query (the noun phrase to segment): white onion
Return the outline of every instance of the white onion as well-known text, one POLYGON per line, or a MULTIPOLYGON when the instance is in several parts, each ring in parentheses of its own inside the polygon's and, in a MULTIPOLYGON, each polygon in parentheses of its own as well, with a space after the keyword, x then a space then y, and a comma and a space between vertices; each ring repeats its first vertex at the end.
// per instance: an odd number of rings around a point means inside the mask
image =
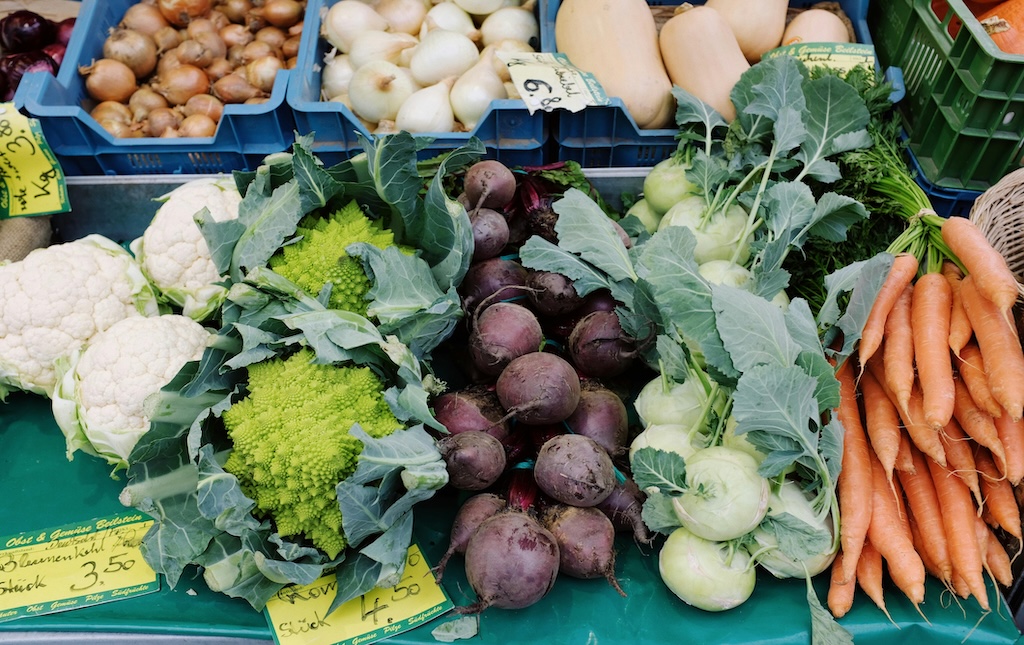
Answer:
POLYGON ((539 24, 532 10, 516 7, 504 7, 488 15, 481 25, 480 30, 484 46, 508 39, 527 42, 536 41, 539 37, 539 24))
POLYGON ((459 76, 468 70, 479 60, 480 54, 476 44, 465 35, 445 30, 434 30, 427 33, 415 48, 409 61, 409 68, 414 79, 422 86, 432 85, 449 76, 459 76))
POLYGON ((510 39, 503 39, 488 45, 484 48, 484 52, 489 49, 494 51, 495 55, 493 58, 495 71, 502 80, 506 82, 510 81, 510 75, 508 65, 495 54, 502 52, 532 52, 536 50, 528 43, 523 41, 510 39))
POLYGON ((418 39, 412 35, 400 32, 394 33, 377 30, 370 30, 364 32, 353 39, 348 54, 349 62, 354 70, 373 60, 384 60, 398 64, 400 55, 403 51, 418 45, 418 39))
POLYGON ((367 64, 354 71, 349 87, 349 95, 353 111, 364 120, 378 123, 382 120, 394 120, 402 103, 414 92, 420 88, 407 69, 386 61, 378 60, 367 64))
POLYGON ((376 5, 376 11, 386 19, 392 32, 401 32, 411 34, 417 34, 420 30, 424 18, 430 5, 428 0, 381 0, 376 5))
POLYGON ((518 88, 513 82, 509 80, 504 82, 504 85, 508 99, 518 99, 522 98, 519 92, 518 88))
POLYGON ((451 90, 450 99, 455 116, 469 131, 475 128, 479 120, 488 109, 492 101, 507 98, 504 83, 493 68, 493 50, 489 50, 481 56, 477 63, 458 78, 451 90))
POLYGON ((484 16, 494 12, 506 5, 506 0, 453 0, 457 5, 469 14, 484 16))
POLYGON ((337 54, 335 49, 325 56, 325 62, 321 76, 321 95, 326 100, 331 100, 336 96, 348 92, 349 85, 354 71, 347 55, 343 54, 337 54))
POLYGON ((398 112, 395 122, 398 129, 414 133, 435 132, 451 132, 455 124, 454 112, 449 97, 451 89, 455 81, 455 77, 449 77, 437 83, 421 89, 413 93, 402 105, 398 112))
POLYGON ((475 41, 479 40, 480 34, 471 16, 455 3, 447 0, 435 5, 428 11, 423 23, 420 38, 422 39, 426 32, 436 29, 441 29, 460 33, 475 41))
POLYGON ((370 30, 386 30, 388 26, 387 20, 378 13, 369 5, 358 0, 341 0, 328 9, 321 28, 321 35, 334 47, 343 53, 348 53, 353 39, 362 32, 370 30))

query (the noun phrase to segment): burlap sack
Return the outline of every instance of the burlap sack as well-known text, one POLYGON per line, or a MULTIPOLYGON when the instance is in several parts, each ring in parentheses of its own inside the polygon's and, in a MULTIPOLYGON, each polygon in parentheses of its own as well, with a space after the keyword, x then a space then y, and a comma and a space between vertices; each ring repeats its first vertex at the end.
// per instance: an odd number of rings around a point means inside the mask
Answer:
POLYGON ((18 261, 24 258, 33 249, 45 247, 50 243, 52 231, 49 215, 41 217, 23 217, 0 220, 0 263, 7 261, 18 261))

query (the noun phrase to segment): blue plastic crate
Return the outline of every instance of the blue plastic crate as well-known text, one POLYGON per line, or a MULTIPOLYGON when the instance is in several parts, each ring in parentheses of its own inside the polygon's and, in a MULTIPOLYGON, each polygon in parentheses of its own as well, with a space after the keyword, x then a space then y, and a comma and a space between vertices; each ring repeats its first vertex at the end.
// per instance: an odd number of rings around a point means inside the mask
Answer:
MULTIPOLYGON (((293 111, 297 130, 302 134, 315 133, 314 152, 327 164, 343 160, 360 151, 356 137, 357 131, 368 137, 370 133, 347 107, 337 102, 321 101, 321 72, 324 56, 332 48, 320 35, 321 22, 325 13, 338 0, 308 0, 297 66, 287 90, 287 101, 293 111)), ((489 109, 471 132, 461 133, 442 132, 416 135, 417 139, 431 140, 421 151, 421 157, 430 157, 463 145, 474 135, 486 146, 486 156, 510 165, 540 165, 548 160, 548 115, 540 111, 530 115, 523 101, 516 99, 493 100, 489 109)))
POLYGON ((982 191, 963 189, 950 188, 934 184, 926 176, 918 160, 912 150, 908 149, 906 153, 910 168, 913 172, 916 183, 924 190, 937 214, 944 217, 958 216, 968 217, 975 201, 982 193, 982 191))
POLYGON ((294 119, 285 99, 288 77, 294 72, 284 71, 278 73, 271 95, 265 103, 248 105, 238 104, 226 105, 214 137, 169 139, 153 138, 116 139, 105 131, 88 113, 85 107, 95 104, 85 90, 84 79, 77 68, 102 57, 102 46, 110 28, 119 23, 126 9, 138 0, 84 0, 63 63, 56 77, 43 73, 27 74, 15 95, 15 107, 40 121, 44 135, 67 175, 124 174, 208 174, 255 168, 265 155, 288 149, 294 139, 294 119))
MULTIPOLYGON (((669 157, 677 148, 678 128, 641 130, 626 109, 621 99, 612 97, 608 106, 594 106, 577 113, 560 110, 553 112, 553 135, 558 159, 576 161, 585 167, 645 167, 652 166, 669 157)), ((867 25, 868 0, 841 0, 840 5, 851 20, 858 42, 873 44, 867 25)), ((554 27, 560 0, 540 0, 542 16, 542 42, 548 51, 556 51, 554 27)), ((899 70, 892 70, 886 72, 897 87, 892 99, 899 100, 899 70)), ((647 0, 650 6, 680 5, 682 0, 647 0)), ((815 4, 816 0, 790 0, 790 7, 803 8, 815 4)), ((689 0, 693 4, 704 4, 704 0, 689 0)))

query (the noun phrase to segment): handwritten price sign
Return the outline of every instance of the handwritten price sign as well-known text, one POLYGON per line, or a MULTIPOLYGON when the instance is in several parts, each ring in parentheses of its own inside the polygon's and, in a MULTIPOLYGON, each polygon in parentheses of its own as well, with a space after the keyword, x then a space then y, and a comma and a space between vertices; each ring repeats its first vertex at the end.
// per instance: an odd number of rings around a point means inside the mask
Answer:
POLYGON ((142 538, 154 521, 139 513, 128 512, 123 514, 37 532, 20 534, 0 539, 0 623, 26 616, 46 614, 83 607, 157 591, 159 587, 156 573, 143 561, 139 548, 142 538))
POLYGON ((508 65, 511 78, 531 114, 539 110, 549 111, 561 109, 577 112, 591 105, 607 105, 610 100, 594 76, 572 65, 564 54, 535 52, 496 52, 497 56, 508 65))
POLYGON ((15 109, 13 103, 0 103, 0 219, 21 216, 46 215, 65 212, 70 209, 65 179, 58 161, 44 138, 38 120, 27 118, 15 109))
POLYGON ((327 613, 335 595, 336 581, 334 574, 323 577, 309 585, 286 587, 268 602, 265 609, 277 645, 365 645, 407 631, 451 610, 454 606, 444 590, 435 581, 429 565, 416 544, 410 547, 402 579, 396 586, 388 588, 378 588, 346 603, 330 614, 327 613))
POLYGON ((774 49, 765 54, 765 58, 787 55, 796 57, 810 66, 825 66, 841 72, 847 72, 856 66, 865 66, 871 69, 875 64, 875 51, 873 46, 860 43, 799 43, 799 42, 774 49))

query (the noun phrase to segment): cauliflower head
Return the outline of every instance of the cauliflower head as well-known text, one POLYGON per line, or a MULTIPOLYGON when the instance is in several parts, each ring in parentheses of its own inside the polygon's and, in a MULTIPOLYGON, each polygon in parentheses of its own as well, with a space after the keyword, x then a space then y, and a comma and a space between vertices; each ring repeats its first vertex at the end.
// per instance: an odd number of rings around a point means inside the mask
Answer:
POLYGON ((271 258, 270 267, 315 297, 327 283, 333 284, 328 306, 332 309, 345 310, 365 316, 369 304, 365 297, 372 285, 358 258, 349 256, 344 249, 353 243, 364 242, 382 249, 394 245, 393 233, 383 227, 380 221, 368 219, 356 202, 352 201, 326 218, 309 217, 302 220, 295 234, 302 237, 295 243, 284 246, 279 253, 271 258))
POLYGON ((55 360, 72 353, 97 334, 126 318, 158 315, 159 309, 156 294, 137 263, 128 252, 108 238, 93 234, 75 241, 35 250, 20 261, 0 266, 0 401, 13 388, 51 396, 56 382, 55 360))
POLYGON ((118 470, 128 466, 128 457, 140 437, 149 429, 150 421, 146 406, 146 398, 157 392, 174 378, 185 363, 199 359, 214 333, 190 318, 173 313, 154 317, 135 317, 123 319, 96 336, 79 350, 57 362, 59 378, 52 400, 54 417, 66 438, 68 459, 77 449, 104 458, 118 470))
POLYGON ((242 197, 231 178, 202 178, 187 182, 168 193, 141 237, 132 242, 131 249, 141 263, 144 273, 167 301, 181 308, 183 314, 197 320, 204 320, 215 312, 226 296, 226 287, 215 284, 224 278, 218 273, 205 238, 194 218, 205 206, 215 222, 237 219, 242 197))
POLYGON ((332 559, 346 547, 336 486, 355 471, 363 444, 348 433, 356 422, 369 436, 377 438, 386 436, 402 427, 383 398, 384 384, 369 367, 315 364, 312 350, 305 348, 287 358, 277 358, 248 366, 248 394, 225 411, 222 417, 234 447, 223 468, 237 477, 244 493, 256 502, 256 515, 272 518, 281 536, 303 535, 332 559))

